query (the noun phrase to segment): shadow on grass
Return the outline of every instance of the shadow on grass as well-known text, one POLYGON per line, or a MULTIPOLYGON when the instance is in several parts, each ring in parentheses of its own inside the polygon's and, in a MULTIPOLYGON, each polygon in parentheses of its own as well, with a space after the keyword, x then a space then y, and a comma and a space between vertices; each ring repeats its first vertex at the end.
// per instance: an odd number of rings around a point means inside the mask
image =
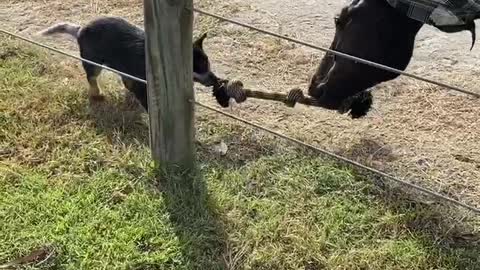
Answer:
MULTIPOLYGON (((353 170, 358 182, 370 182, 374 179, 375 187, 373 191, 374 199, 389 210, 398 219, 386 231, 387 236, 397 229, 410 232, 424 245, 426 249, 431 250, 437 265, 448 265, 448 269, 480 269, 480 234, 471 222, 464 222, 470 217, 449 207, 429 202, 418 196, 401 188, 385 185, 383 181, 377 181, 374 176, 363 174, 359 171, 353 170)), ((157 184, 164 198, 171 221, 182 248, 183 261, 179 263, 182 269, 228 269, 227 261, 228 237, 220 217, 220 206, 210 197, 204 177, 198 173, 192 176, 175 172, 163 172, 157 176, 157 184)), ((218 141, 202 143, 197 146, 199 159, 204 163, 212 161, 223 168, 235 169, 257 160, 275 155, 279 145, 254 138, 254 136, 244 136, 245 129, 236 127, 231 133, 227 132, 219 138, 229 146, 228 154, 222 156, 211 149, 218 141)), ((121 106, 104 104, 100 107, 94 108, 92 115, 96 122, 98 131, 110 138, 126 144, 137 143, 148 145, 148 127, 142 119, 142 111, 138 109, 133 111, 127 111, 121 106)), ((140 265, 135 269, 158 269, 161 265, 140 265)), ((300 148, 296 148, 301 153, 306 152, 300 148)), ((343 187, 332 187, 338 191, 343 187)), ((346 166, 336 163, 339 168, 346 166)), ((308 153, 315 157, 319 155, 308 153)))
POLYGON ((186 261, 182 263, 184 269, 226 269, 225 260, 225 255, 227 244, 227 235, 220 220, 218 207, 209 195, 207 187, 203 176, 198 173, 194 174, 183 174, 171 171, 167 173, 164 171, 158 174, 158 186, 163 195, 176 235, 181 243, 182 253, 186 261))
POLYGON ((97 102, 90 102, 89 115, 94 121, 98 132, 106 135, 112 143, 120 142, 126 144, 136 144, 149 145, 149 134, 148 125, 144 118, 145 111, 131 98, 127 98, 122 102, 117 102, 107 101, 99 103, 97 102))
MULTIPOLYGON (((181 260, 174 262, 178 269, 227 269, 224 257, 227 244, 227 236, 220 220, 218 207, 209 195, 204 177, 197 171, 191 174, 184 173, 174 170, 158 169, 152 178, 155 186, 163 197, 172 226, 180 243, 182 258, 174 258, 181 260)), ((140 144, 148 147, 149 141, 149 132, 145 117, 145 113, 141 107, 133 105, 128 100, 123 104, 117 104, 106 102, 99 104, 91 104, 90 115, 96 123, 97 131, 105 135, 113 142, 117 141, 126 144, 140 144)), ((144 263, 134 266, 134 269, 163 269, 166 265, 159 265, 155 263, 144 263)))

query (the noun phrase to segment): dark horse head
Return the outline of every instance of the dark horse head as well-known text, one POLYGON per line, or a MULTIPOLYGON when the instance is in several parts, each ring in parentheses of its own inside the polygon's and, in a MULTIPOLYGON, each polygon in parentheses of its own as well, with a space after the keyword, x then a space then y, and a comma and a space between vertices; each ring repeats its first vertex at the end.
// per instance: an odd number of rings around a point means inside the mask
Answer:
MULTIPOLYGON (((330 49, 385 65, 396 69, 403 70, 408 66, 413 53, 415 38, 423 24, 406 16, 389 5, 386 0, 353 0, 348 6, 344 7, 335 19, 336 30, 333 42, 331 44, 330 49)), ((397 78, 397 74, 360 63, 342 57, 327 53, 322 60, 320 65, 312 79, 309 89, 309 95, 317 99, 322 106, 326 108, 343 112, 349 111, 353 118, 364 116, 370 108, 372 101, 371 95, 366 90, 380 83, 397 78)))

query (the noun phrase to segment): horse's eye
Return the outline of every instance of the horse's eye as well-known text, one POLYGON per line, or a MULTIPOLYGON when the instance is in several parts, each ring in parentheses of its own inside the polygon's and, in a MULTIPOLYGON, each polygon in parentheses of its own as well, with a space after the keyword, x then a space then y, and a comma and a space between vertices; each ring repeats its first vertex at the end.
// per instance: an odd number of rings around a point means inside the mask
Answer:
POLYGON ((351 13, 348 8, 344 8, 341 12, 334 17, 334 20, 336 28, 340 29, 340 30, 344 28, 351 19, 351 13))
POLYGON ((343 17, 338 16, 334 18, 335 23, 335 27, 340 30, 342 30, 344 28, 345 24, 345 18, 343 17))

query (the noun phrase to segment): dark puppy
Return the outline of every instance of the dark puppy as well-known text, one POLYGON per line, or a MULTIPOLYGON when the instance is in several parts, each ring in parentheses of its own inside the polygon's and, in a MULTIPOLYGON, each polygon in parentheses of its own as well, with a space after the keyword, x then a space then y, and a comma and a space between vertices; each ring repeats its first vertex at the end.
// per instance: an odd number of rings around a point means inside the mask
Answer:
MULTIPOLYGON (((121 18, 115 17, 102 17, 92 21, 83 27, 69 23, 63 23, 57 24, 41 32, 42 35, 63 34, 68 34, 72 36, 77 40, 82 58, 101 64, 105 65, 122 72, 146 80, 145 51, 145 34, 143 30, 121 18)), ((193 69, 194 81, 200 83, 205 86, 211 86, 215 84, 217 78, 210 68, 210 63, 208 58, 203 49, 203 42, 206 37, 205 33, 193 43, 193 69)), ((89 84, 89 97, 93 100, 103 100, 97 81, 102 69, 87 63, 82 62, 89 84)), ((122 76, 122 80, 126 88, 133 93, 144 108, 148 111, 147 93, 147 89, 144 83, 132 80, 122 76)))

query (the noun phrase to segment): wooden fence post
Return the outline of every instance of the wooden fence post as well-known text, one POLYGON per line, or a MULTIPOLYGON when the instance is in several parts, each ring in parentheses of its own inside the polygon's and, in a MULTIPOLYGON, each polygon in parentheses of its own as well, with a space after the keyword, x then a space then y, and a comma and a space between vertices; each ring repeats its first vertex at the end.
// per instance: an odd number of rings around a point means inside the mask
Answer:
POLYGON ((194 129, 194 104, 190 101, 194 101, 193 82, 193 51, 192 47, 193 19, 193 0, 144 0, 144 20, 146 36, 146 68, 147 72, 150 133, 150 142, 153 158, 159 165, 166 166, 176 165, 188 170, 193 169, 195 164, 194 129))

